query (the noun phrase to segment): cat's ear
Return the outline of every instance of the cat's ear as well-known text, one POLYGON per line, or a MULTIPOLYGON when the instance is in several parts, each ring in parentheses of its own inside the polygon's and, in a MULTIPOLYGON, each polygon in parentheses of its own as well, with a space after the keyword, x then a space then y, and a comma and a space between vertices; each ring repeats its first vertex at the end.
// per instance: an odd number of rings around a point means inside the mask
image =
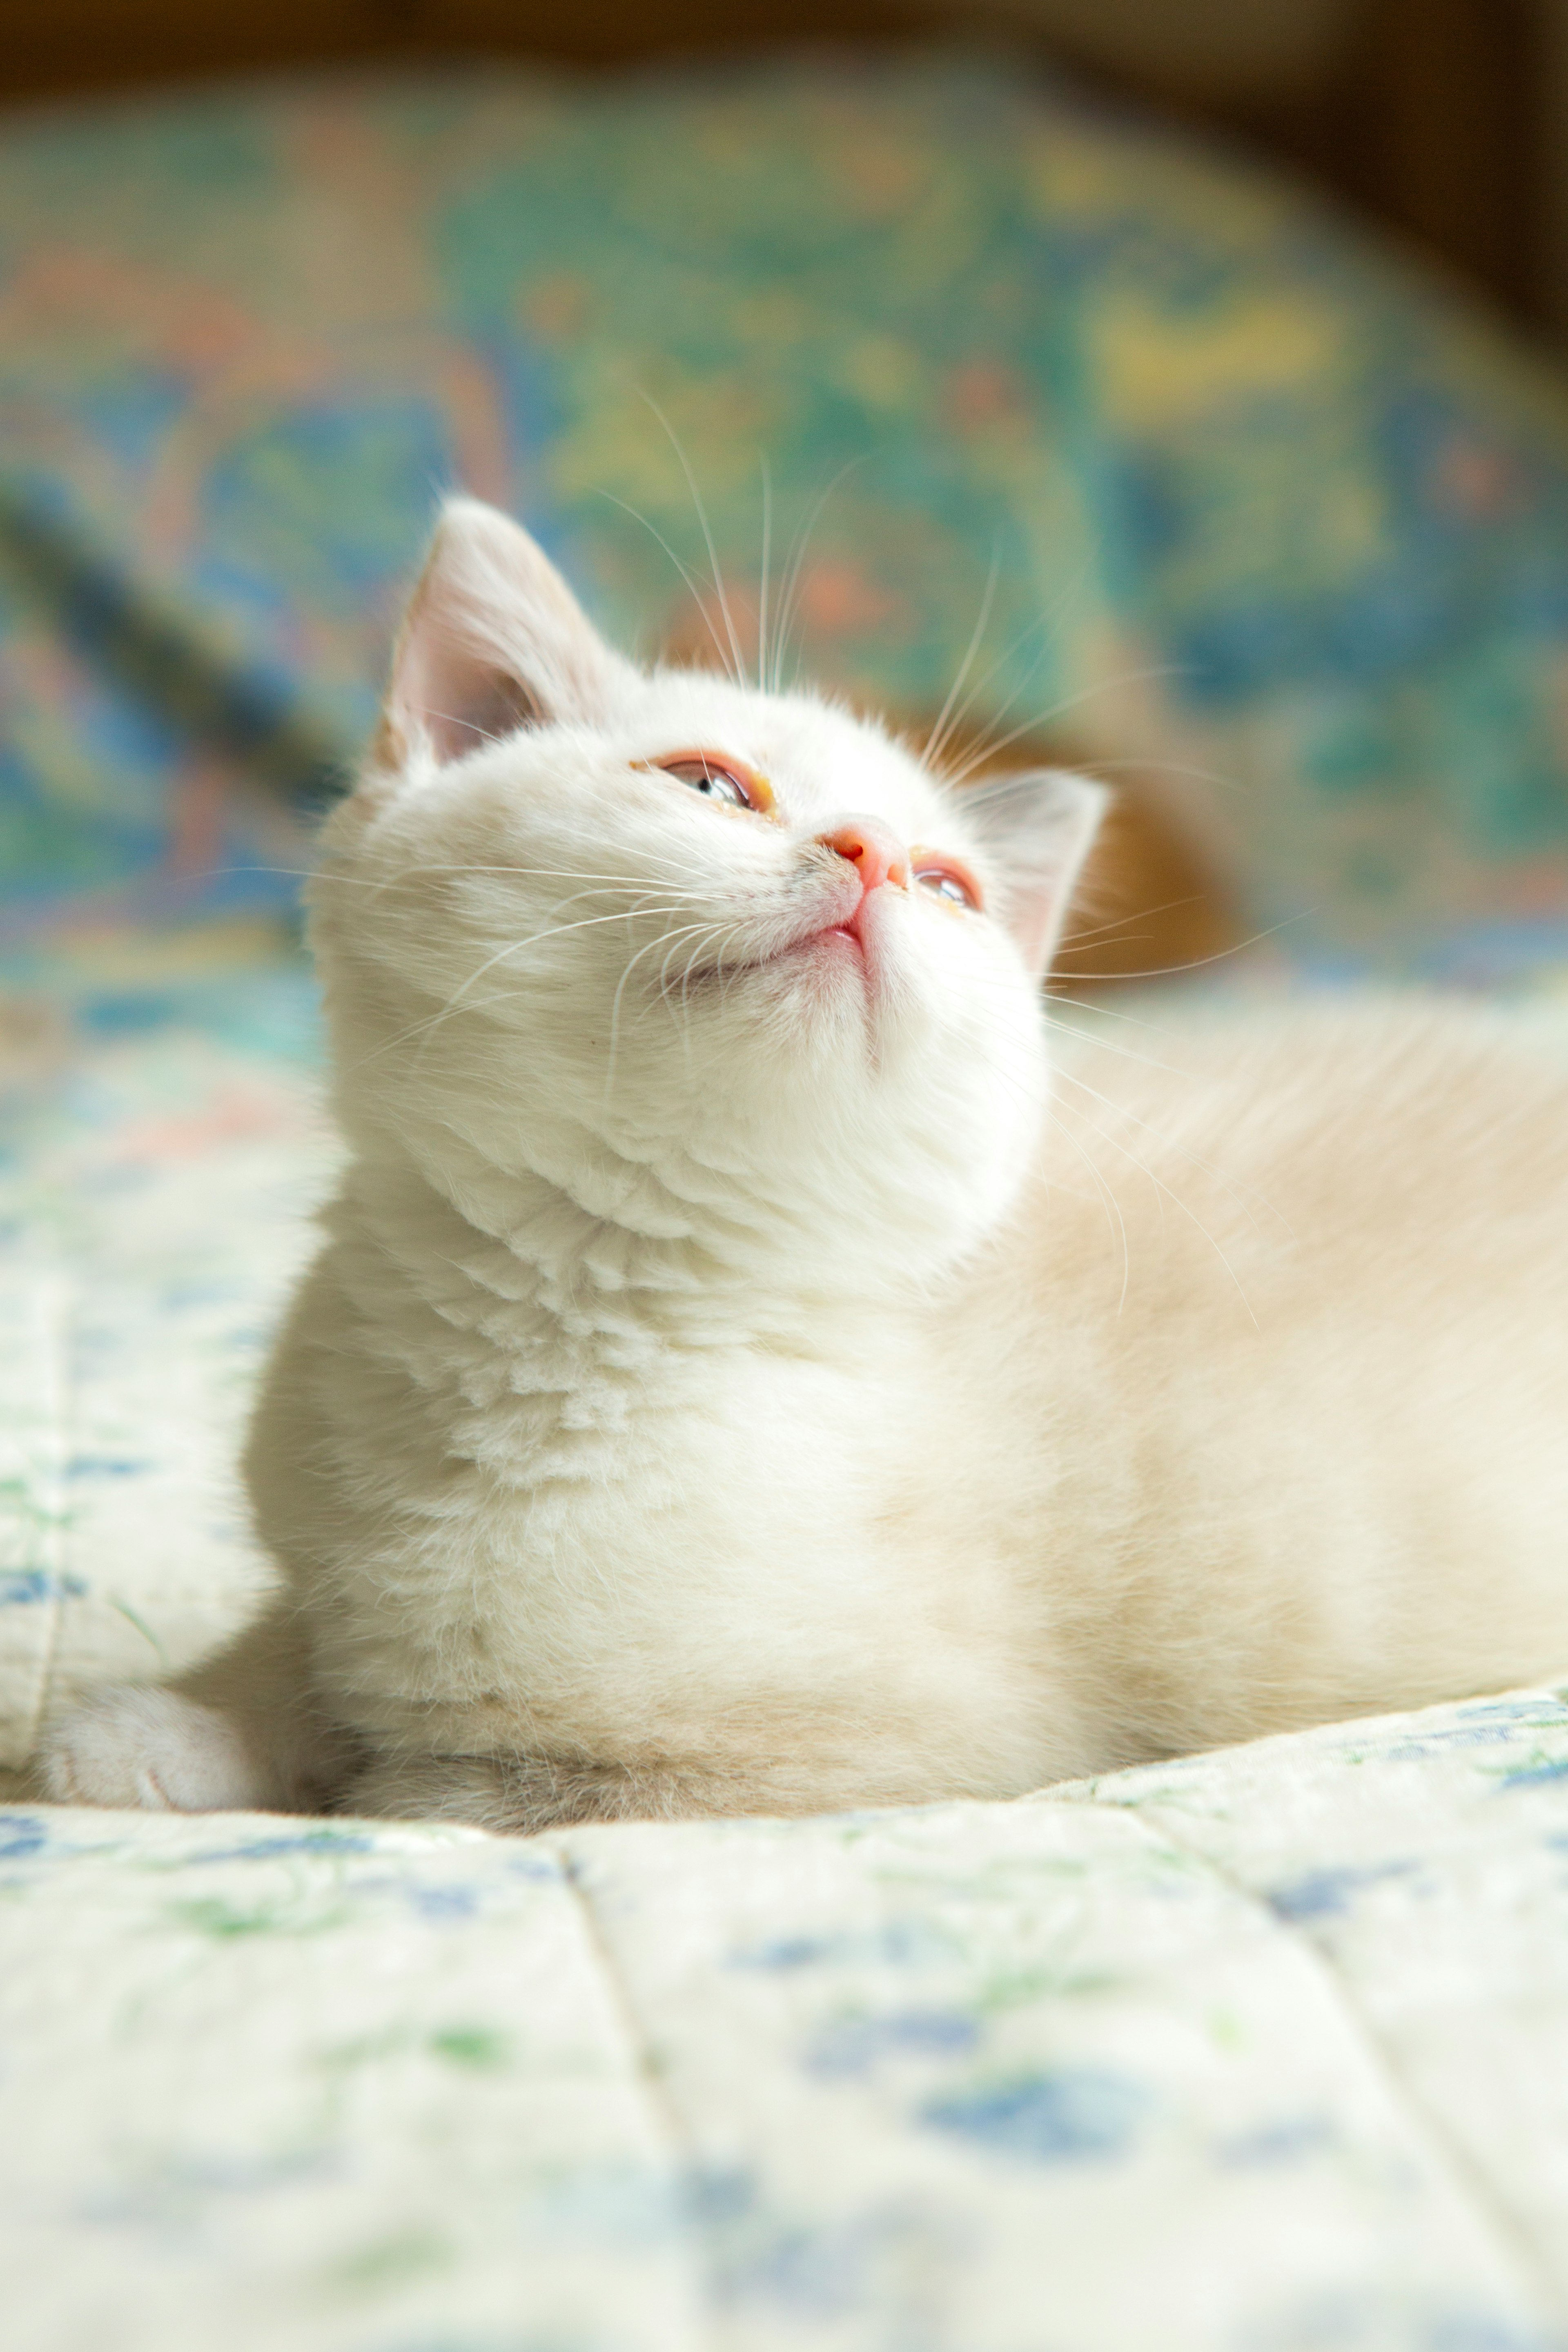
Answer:
POLYGON ((595 631, 558 572, 528 533, 506 515, 477 500, 455 498, 445 503, 430 551, 397 640, 388 690, 371 752, 371 772, 396 772, 420 751, 442 765, 522 726, 552 722, 596 723, 605 717, 632 672, 595 631))
POLYGON ((1084 865, 1111 798, 1106 787, 1068 771, 1040 770, 1000 777, 963 791, 959 799, 966 822, 996 866, 1003 887, 1002 917, 1031 971, 1042 977, 1051 963, 1084 865))

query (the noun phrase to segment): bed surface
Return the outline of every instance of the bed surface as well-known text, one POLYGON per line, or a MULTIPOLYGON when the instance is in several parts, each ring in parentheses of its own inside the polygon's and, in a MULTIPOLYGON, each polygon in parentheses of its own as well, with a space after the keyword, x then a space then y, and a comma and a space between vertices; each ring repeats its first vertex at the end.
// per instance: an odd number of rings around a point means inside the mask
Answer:
MULTIPOLYGON (((0 2133, 0 2257, 10 2344, 28 2352, 289 2345, 291 2352, 767 2352, 801 2344, 873 2352, 1531 2352, 1568 2343, 1568 1692, 1542 1690, 1322 1731, 1049 1791, 1037 1799, 799 1822, 605 1827, 519 1842, 446 1827, 61 1811, 0 1788, 0 2097, 27 2126, 0 2133)), ((45 1707, 94 1679, 177 1666, 245 1614, 267 1575, 246 1534, 230 1468, 254 1370, 335 1160, 318 1098, 310 986, 298 965, 198 957, 141 994, 84 969, 51 994, 61 1029, 12 1016, 7 1167, 1 1181, 0 1762, 21 1766, 45 1707)), ((1565 1024, 1546 998, 1518 1017, 1552 1039, 1565 1024)))
POLYGON ((967 1804, 809 1822, 603 1827, 517 1842, 447 1827, 9 1810, 0 1816, 0 1995, 7 2101, 33 2120, 0 2143, 0 2247, 12 2342, 32 2352, 284 2344, 309 2352, 676 2352, 804 2347, 1287 2352, 1542 2352, 1563 2342, 1568 2276, 1568 1704, 1546 1690, 1284 1739, 1003 1805, 967 1804))

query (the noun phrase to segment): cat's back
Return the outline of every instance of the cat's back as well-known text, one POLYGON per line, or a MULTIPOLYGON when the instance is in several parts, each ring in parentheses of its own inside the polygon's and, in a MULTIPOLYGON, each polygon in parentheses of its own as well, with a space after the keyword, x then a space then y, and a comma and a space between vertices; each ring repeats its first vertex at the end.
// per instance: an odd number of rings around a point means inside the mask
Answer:
POLYGON ((1441 1000, 1390 998, 1079 1025, 1064 1044, 1035 1196, 1017 1239, 1042 1279, 1093 1288, 1110 1273, 1121 1314, 1171 1303, 1173 1287, 1193 1311, 1228 1294, 1244 1314, 1312 1285, 1330 1267, 1388 1286, 1408 1276, 1452 1305, 1477 1276, 1528 1261, 1546 1289, 1568 1277, 1568 1035, 1554 1052, 1503 1016, 1441 1000))
POLYGON ((973 1282, 948 1334, 953 1392, 970 1431, 964 1499, 969 1528, 1007 1557, 1020 1590, 1034 1593, 1041 1651, 1073 1659, 1074 1688, 1102 1692, 1104 1721, 1139 1727, 1116 1754, 1152 1753, 1422 1697, 1451 1685, 1499 1686, 1568 1657, 1568 1076, 1493 1019, 1439 1004, 1395 1003, 1168 1021, 1069 1041, 1032 1192, 973 1282))

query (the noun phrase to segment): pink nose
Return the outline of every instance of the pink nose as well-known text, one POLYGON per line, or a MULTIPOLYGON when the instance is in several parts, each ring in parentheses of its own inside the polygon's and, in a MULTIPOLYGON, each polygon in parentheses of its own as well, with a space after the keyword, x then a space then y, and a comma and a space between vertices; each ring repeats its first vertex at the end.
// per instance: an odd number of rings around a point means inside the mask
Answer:
POLYGON ((817 836, 823 844, 856 867, 867 894, 887 882, 906 889, 910 887, 910 867, 907 853, 889 828, 874 818, 850 817, 817 836))

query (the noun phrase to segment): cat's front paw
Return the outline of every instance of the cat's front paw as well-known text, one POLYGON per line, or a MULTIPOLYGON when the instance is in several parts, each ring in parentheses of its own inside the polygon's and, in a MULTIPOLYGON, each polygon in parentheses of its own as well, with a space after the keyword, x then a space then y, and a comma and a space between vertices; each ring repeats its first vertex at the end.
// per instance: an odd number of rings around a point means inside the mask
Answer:
POLYGON ((232 1718, 158 1686, 121 1686, 102 1691, 62 1717, 45 1735, 38 1761, 47 1793, 54 1801, 105 1808, 200 1811, 262 1809, 279 1802, 268 1774, 256 1762, 232 1718))

